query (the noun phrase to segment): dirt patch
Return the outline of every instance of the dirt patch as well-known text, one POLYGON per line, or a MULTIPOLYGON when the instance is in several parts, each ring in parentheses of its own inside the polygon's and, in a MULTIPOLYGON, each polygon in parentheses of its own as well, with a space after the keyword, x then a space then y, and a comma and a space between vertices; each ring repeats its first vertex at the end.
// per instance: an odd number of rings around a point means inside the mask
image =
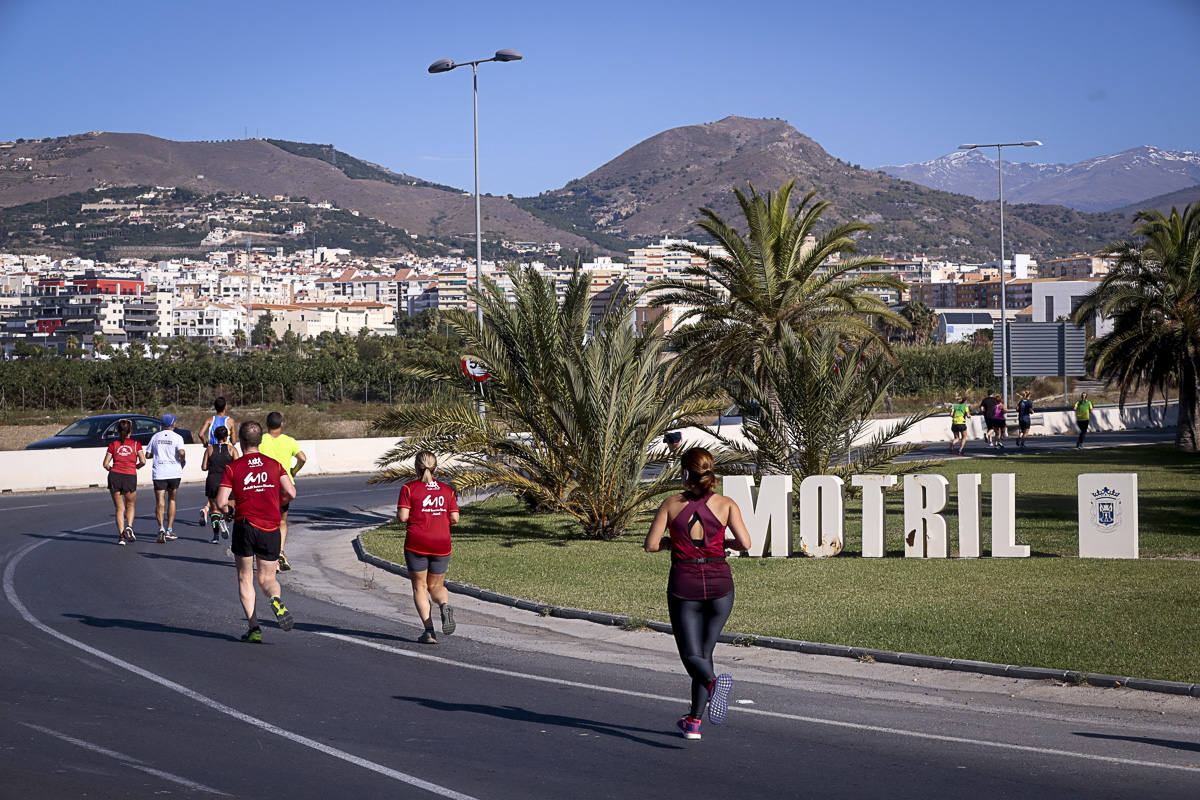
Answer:
POLYGON ((41 425, 0 425, 0 450, 20 450, 32 442, 53 436, 65 426, 61 424, 41 425))

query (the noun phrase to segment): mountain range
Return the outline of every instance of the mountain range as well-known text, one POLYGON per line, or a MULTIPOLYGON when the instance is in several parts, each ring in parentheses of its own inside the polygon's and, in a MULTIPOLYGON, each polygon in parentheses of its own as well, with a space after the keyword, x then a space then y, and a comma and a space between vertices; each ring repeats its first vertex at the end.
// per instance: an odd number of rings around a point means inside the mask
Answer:
MULTIPOLYGON (((714 122, 671 129, 643 141, 579 179, 533 197, 483 197, 483 230, 490 240, 558 241, 568 248, 616 254, 664 236, 702 236, 694 224, 700 207, 709 207, 737 226, 740 213, 731 188, 774 190, 788 180, 796 180, 795 198, 812 188, 829 204, 825 224, 856 219, 874 226, 859 238, 861 252, 926 255, 977 262, 997 257, 998 223, 995 203, 931 187, 841 161, 783 120, 730 117, 714 122)), ((0 143, 0 208, 108 186, 160 185, 186 187, 206 195, 218 192, 300 196, 327 201, 412 233, 450 242, 469 240, 474 234, 473 199, 463 191, 392 171, 324 145, 261 139, 208 142, 178 142, 140 134, 95 132, 58 138, 0 143)), ((1090 214, 1062 205, 1019 203, 1006 208, 1007 249, 1044 258, 1098 247, 1129 235, 1130 223, 1125 210, 1090 214)))
MULTIPOLYGON (((1099 156, 1072 164, 1053 164, 1003 161, 1005 202, 1020 203, 1057 204, 1089 212, 1108 211, 1142 203, 1152 198, 1182 190, 1194 199, 1200 196, 1200 152, 1170 151, 1151 146, 1142 146, 1110 155, 1099 156)), ((955 152, 930 161, 877 168, 889 175, 933 188, 968 195, 981 200, 996 200, 999 192, 997 166, 989 148, 955 152)), ((1009 157, 1027 151, 1009 148, 1009 157)))

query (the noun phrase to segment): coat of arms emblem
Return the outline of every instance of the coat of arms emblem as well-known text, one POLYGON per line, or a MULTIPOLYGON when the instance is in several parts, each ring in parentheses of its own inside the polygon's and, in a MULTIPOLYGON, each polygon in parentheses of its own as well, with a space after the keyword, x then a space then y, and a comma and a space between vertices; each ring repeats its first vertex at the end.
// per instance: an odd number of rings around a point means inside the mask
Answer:
POLYGON ((1120 492, 1105 487, 1092 493, 1091 503, 1092 509, 1092 519, 1097 528, 1103 531, 1112 530, 1119 520, 1121 507, 1120 492))

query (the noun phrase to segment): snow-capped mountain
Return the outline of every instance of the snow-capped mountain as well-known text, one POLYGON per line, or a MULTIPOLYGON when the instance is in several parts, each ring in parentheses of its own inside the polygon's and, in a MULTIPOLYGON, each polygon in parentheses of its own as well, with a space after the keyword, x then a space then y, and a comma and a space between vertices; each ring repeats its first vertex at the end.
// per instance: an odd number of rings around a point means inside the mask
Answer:
MULTIPOLYGON (((1151 146, 1142 146, 1111 155, 1101 156, 1068 165, 1008 161, 1007 155, 1016 155, 1016 148, 1008 148, 1003 166, 1006 202, 1056 204, 1093 212, 1120 208, 1149 198, 1200 184, 1200 153, 1188 151, 1170 151, 1151 146)), ((876 169, 893 176, 934 188, 968 195, 985 200, 994 200, 998 195, 996 163, 989 150, 955 151, 935 160, 898 166, 883 166, 876 169)))

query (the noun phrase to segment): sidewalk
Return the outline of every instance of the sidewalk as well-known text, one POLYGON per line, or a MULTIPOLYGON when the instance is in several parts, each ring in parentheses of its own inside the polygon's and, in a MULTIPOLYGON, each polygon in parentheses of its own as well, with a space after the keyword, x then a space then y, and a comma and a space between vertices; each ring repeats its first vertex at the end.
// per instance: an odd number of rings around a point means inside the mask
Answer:
MULTIPOLYGON (((720 671, 730 671, 738 681, 859 698, 928 706, 964 706, 1001 713, 1055 712, 1070 716, 1072 706, 1087 708, 1092 717, 1102 708, 1180 715, 1200 723, 1200 701, 1194 698, 1119 688, 1109 689, 879 663, 758 648, 719 644, 713 657, 720 671)), ((683 675, 672 636, 650 631, 629 631, 584 621, 548 617, 452 593, 458 628, 455 636, 510 649, 629 666, 683 675)), ((357 560, 352 540, 366 528, 312 533, 297 524, 289 535, 288 551, 294 570, 279 575, 289 590, 388 620, 416 635, 420 628, 407 579, 357 560)), ((385 519, 395 510, 388 507, 379 510, 385 519)), ((430 650, 446 649, 448 641, 430 650)))

